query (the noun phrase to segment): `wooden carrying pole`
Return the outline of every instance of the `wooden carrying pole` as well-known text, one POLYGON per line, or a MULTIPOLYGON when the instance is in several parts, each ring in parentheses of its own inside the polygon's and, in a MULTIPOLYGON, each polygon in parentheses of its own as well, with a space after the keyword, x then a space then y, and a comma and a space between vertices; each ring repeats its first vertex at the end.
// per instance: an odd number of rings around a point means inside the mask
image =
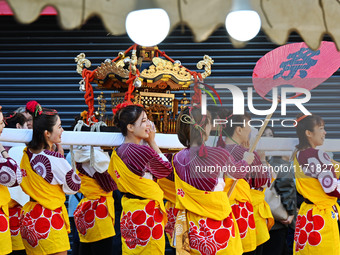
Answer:
MULTIPOLYGON (((251 146, 249 150, 249 152, 253 153, 255 149, 257 144, 259 141, 267 125, 273 114, 273 113, 266 115, 266 117, 263 125, 260 129, 255 139, 255 140, 251 146)), ((238 181, 239 180, 234 180, 231 187, 228 192, 228 199, 231 196, 235 188, 238 181)))

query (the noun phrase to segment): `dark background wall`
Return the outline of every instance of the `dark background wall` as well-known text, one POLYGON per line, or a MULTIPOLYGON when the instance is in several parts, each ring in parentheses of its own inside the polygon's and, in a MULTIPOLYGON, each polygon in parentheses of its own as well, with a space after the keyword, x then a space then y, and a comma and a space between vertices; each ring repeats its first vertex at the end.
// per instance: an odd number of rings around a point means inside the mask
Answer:
MULTIPOLYGON (((58 24, 56 16, 42 16, 35 22, 29 25, 18 24, 12 16, 0 16, 0 103, 3 107, 4 112, 11 111, 31 100, 37 100, 45 107, 57 109, 62 119, 63 126, 67 128, 73 124, 74 116, 87 109, 84 99, 84 93, 79 91, 79 82, 81 78, 76 71, 76 64, 73 59, 83 51, 92 63, 91 71, 107 58, 114 59, 120 51, 125 51, 132 43, 126 35, 120 36, 112 36, 106 32, 100 20, 96 18, 89 20, 81 29, 69 31, 61 30, 58 24)), ((248 86, 252 86, 251 79, 253 69, 257 61, 268 52, 278 46, 268 41, 262 32, 244 48, 238 49, 233 48, 228 38, 224 27, 220 27, 207 41, 200 43, 194 43, 189 29, 185 27, 185 34, 181 33, 181 27, 172 31, 165 41, 158 46, 172 58, 180 60, 184 66, 194 71, 198 62, 207 54, 213 58, 215 62, 212 68, 212 75, 204 81, 211 85, 217 83, 228 83, 236 85, 245 91, 248 86)), ((312 91, 312 99, 304 106, 313 113, 319 114, 326 120, 327 138, 338 138, 340 99, 339 81, 340 74, 338 70, 329 80, 312 91)), ((283 128, 279 123, 273 127, 280 136, 295 137, 295 128, 283 128)), ((269 103, 262 99, 254 92, 255 107, 265 109, 269 107, 269 103)), ((231 94, 226 90, 222 95, 223 104, 229 107, 232 105, 231 94)), ((294 118, 299 111, 296 107, 289 107, 287 118, 294 118)), ((107 112, 111 115, 110 102, 110 91, 106 91, 105 96, 107 100, 107 112)), ((302 42, 301 38, 294 33, 289 37, 289 42, 302 42)), ((283 119, 278 108, 273 118, 283 119)), ((183 97, 183 91, 176 92, 177 99, 183 97)), ((95 98, 101 92, 95 89, 95 98)), ((95 107, 97 110, 98 104, 96 99, 95 107)), ((190 91, 185 92, 190 96, 190 91)))

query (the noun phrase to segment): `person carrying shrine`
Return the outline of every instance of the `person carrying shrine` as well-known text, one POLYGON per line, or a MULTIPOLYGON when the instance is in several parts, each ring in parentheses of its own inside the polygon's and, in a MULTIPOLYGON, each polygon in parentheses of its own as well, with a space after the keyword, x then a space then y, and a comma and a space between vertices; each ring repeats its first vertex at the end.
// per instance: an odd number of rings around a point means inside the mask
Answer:
MULTIPOLYGON (((238 180, 235 189, 231 194, 230 199, 234 215, 238 224, 242 241, 244 251, 250 254, 254 254, 256 249, 256 254, 262 254, 262 248, 260 245, 269 240, 269 229, 274 225, 274 220, 269 206, 264 199, 264 189, 270 185, 271 178, 271 174, 267 169, 263 168, 263 164, 259 154, 255 153, 255 158, 249 167, 249 173, 244 179, 238 180)), ((250 120, 250 115, 246 113, 245 115, 234 115, 222 108, 219 113, 220 117, 228 121, 223 131, 226 136, 224 148, 237 160, 240 160, 248 150, 251 129, 247 122, 250 120)), ((232 186, 234 180, 227 180, 226 188, 227 192, 232 186)))
POLYGON ((339 225, 339 206, 336 200, 340 198, 339 179, 339 173, 337 170, 339 167, 339 163, 333 161, 327 153, 321 150, 316 148, 324 143, 326 133, 324 120, 319 115, 305 115, 299 114, 297 118, 296 130, 299 142, 296 147, 297 151, 294 157, 294 167, 297 191, 302 195, 304 199, 297 216, 294 240, 294 254, 301 255, 325 254, 334 255, 340 253, 339 225))
POLYGON ((176 249, 183 249, 187 251, 191 254, 242 254, 243 250, 240 236, 236 222, 234 218, 227 194, 224 190, 225 188, 225 178, 228 176, 237 179, 243 179, 247 173, 246 171, 242 172, 240 169, 247 166, 253 161, 254 157, 253 153, 245 153, 243 158, 239 161, 235 161, 228 151, 222 148, 210 147, 203 145, 209 136, 212 125, 211 115, 209 110, 206 115, 201 115, 201 109, 197 107, 185 107, 178 117, 177 134, 180 141, 186 148, 175 154, 173 158, 173 163, 175 179, 175 185, 177 193, 176 204, 176 208, 181 210, 176 217, 180 218, 181 226, 176 227, 176 249), (178 233, 177 229, 183 229, 184 233, 178 233), (189 242, 187 246, 182 247, 182 244, 189 242), (187 229, 188 236, 187 238, 185 229, 187 229))
POLYGON ((21 167, 24 172, 21 186, 25 193, 30 196, 30 201, 23 206, 20 222, 20 230, 27 254, 62 254, 66 255, 70 245, 68 237, 68 232, 70 232, 69 218, 64 204, 66 199, 65 194, 75 194, 80 188, 81 180, 64 157, 62 148, 60 144, 63 130, 60 118, 56 110, 42 109, 40 105, 36 103, 31 105, 33 116, 33 136, 27 147, 25 148, 23 157, 21 161, 21 167), (54 151, 55 146, 58 152, 54 151))
MULTIPOLYGON (((12 249, 11 234, 9 224, 9 203, 11 199, 8 187, 12 187, 16 186, 20 184, 22 180, 22 174, 21 170, 15 161, 11 158, 6 150, 0 142, 0 155, 1 153, 0 162, 0 254, 6 254, 11 253, 12 249)), ((5 126, 4 118, 1 110, 2 108, 0 105, 0 136, 5 126)))
POLYGON ((164 227, 166 223, 166 213, 163 201, 163 193, 156 181, 159 179, 167 177, 172 171, 171 163, 168 160, 161 152, 155 141, 155 131, 147 117, 146 113, 143 107, 136 105, 129 105, 122 108, 115 114, 114 121, 115 125, 120 129, 125 138, 124 143, 113 151, 111 158, 109 169, 110 176, 113 176, 118 188, 123 195, 121 203, 123 210, 120 221, 122 240, 122 248, 123 254, 164 254, 165 250, 165 242, 164 227), (139 145, 143 139, 149 145, 139 145))

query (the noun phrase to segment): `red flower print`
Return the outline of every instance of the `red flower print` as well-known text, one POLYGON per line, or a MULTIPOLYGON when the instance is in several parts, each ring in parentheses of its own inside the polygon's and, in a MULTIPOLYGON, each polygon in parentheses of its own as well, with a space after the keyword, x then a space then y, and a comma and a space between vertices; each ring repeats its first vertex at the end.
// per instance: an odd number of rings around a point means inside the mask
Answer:
POLYGON ((43 208, 40 204, 36 204, 34 208, 30 212, 22 214, 20 218, 20 229, 22 238, 26 240, 33 248, 37 246, 39 242, 39 240, 48 238, 50 232, 51 226, 55 229, 58 230, 62 229, 64 225, 64 222, 61 216, 61 211, 59 208, 53 211, 46 208, 43 208))
POLYGON ((253 213, 253 209, 252 205, 248 202, 243 202, 245 203, 241 203, 232 205, 232 210, 239 228, 241 238, 245 238, 246 234, 247 236, 248 229, 255 229, 255 221, 253 213))
POLYGON ((210 255, 215 254, 219 251, 227 247, 230 237, 235 237, 235 232, 234 223, 231 213, 226 219, 222 221, 218 221, 211 219, 207 218, 206 220, 202 219, 199 222, 199 226, 196 226, 191 220, 189 223, 189 240, 191 248, 197 250, 204 255, 210 255))
POLYGON ((57 230, 61 230, 63 228, 64 224, 64 222, 60 214, 54 214, 51 218, 51 224, 53 228, 57 230))
POLYGON ((102 197, 96 200, 90 200, 78 205, 74 213, 74 218, 76 226, 78 230, 82 235, 86 235, 88 229, 92 228, 95 224, 95 218, 103 219, 107 217, 108 215, 108 210, 106 204, 106 197, 102 197))
POLYGON ((153 215, 155 207, 155 201, 151 201, 145 206, 145 210, 149 215, 153 215))
POLYGON ((13 236, 17 236, 20 232, 20 220, 21 210, 21 206, 16 206, 12 208, 9 208, 9 220, 11 235, 13 236))
POLYGON ((4 213, 0 207, 0 232, 6 232, 8 230, 9 224, 7 218, 6 218, 4 213))
POLYGON ((186 196, 185 195, 185 191, 184 193, 183 189, 177 189, 177 195, 178 195, 182 197, 186 196))
POLYGON ((163 235, 163 228, 162 224, 157 224, 152 230, 152 237, 157 240, 160 239, 163 235))
POLYGON ((166 225, 165 226, 165 232, 169 234, 172 239, 173 237, 174 231, 176 219, 177 215, 179 210, 173 207, 170 207, 170 208, 166 210, 167 214, 167 218, 168 220, 166 225))
POLYGON ((321 244, 320 243, 322 239, 321 235, 318 231, 322 229, 324 227, 325 223, 323 218, 319 215, 313 215, 313 209, 311 209, 305 214, 307 215, 299 215, 297 216, 295 233, 294 235, 295 247, 295 251, 298 252, 299 250, 303 250, 307 242, 312 246, 317 246, 315 245, 321 244))
POLYGON ((123 213, 120 224, 122 236, 125 240, 126 245, 131 249, 135 249, 137 245, 143 246, 147 245, 151 238, 158 240, 163 236, 163 227, 161 223, 163 220, 163 213, 159 209, 155 207, 155 201, 151 201, 146 205, 144 210, 137 210, 133 212, 129 211, 127 212, 123 211, 123 213))
POLYGON ((114 170, 117 178, 118 180, 120 177, 120 176, 117 170, 114 170))

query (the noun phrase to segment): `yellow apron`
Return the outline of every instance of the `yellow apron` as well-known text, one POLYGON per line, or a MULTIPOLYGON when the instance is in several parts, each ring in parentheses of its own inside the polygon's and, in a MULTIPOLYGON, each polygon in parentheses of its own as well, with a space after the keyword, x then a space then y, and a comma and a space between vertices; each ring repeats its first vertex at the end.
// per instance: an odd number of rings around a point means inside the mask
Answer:
POLYGON ((115 150, 113 150, 108 171, 116 183, 119 190, 124 193, 129 193, 123 196, 122 201, 122 207, 123 209, 120 222, 122 239, 122 248, 123 254, 164 254, 165 250, 165 245, 164 226, 167 220, 163 199, 163 192, 157 183, 152 180, 141 177, 131 172, 117 154, 115 150))
POLYGON ((166 178, 161 178, 163 179, 158 179, 157 182, 164 193, 164 199, 166 199, 165 207, 167 215, 167 223, 165 226, 165 232, 168 238, 170 245, 171 246, 175 248, 174 239, 174 231, 176 220, 177 215, 179 210, 175 207, 176 199, 176 195, 175 182, 170 180, 166 178))
MULTIPOLYGON (((318 255, 322 254, 333 255, 340 255, 340 243, 338 221, 339 206, 337 203, 337 198, 327 195, 324 191, 321 185, 317 179, 305 175, 301 169, 295 156, 294 165, 297 191, 305 198, 312 202, 313 204, 302 203, 297 218, 294 239, 294 254, 301 255, 307 254, 310 255, 318 255)), ((339 178, 339 173, 336 171, 337 178, 339 178)))
MULTIPOLYGON (((244 252, 249 252, 255 250, 257 246, 257 242, 255 224, 254 210, 251 197, 249 184, 243 179, 239 179, 237 183, 235 188, 230 197, 230 203, 232 208, 233 214, 236 220, 240 234, 242 245, 244 252)), ((234 179, 225 178, 225 191, 228 192, 232 185, 234 179)))
POLYGON ((81 179, 81 187, 80 192, 85 196, 79 203, 74 213, 74 219, 76 226, 78 230, 80 241, 85 243, 90 242, 95 242, 115 235, 114 225, 115 219, 114 200, 112 196, 112 192, 107 192, 102 189, 96 180, 85 175, 78 173, 81 179))
POLYGON ((9 225, 9 215, 8 204, 10 200, 10 194, 7 187, 0 185, 0 255, 5 254, 11 253, 12 249, 11 236, 9 225))
POLYGON ((12 198, 9 204, 9 218, 11 235, 12 245, 12 249, 13 251, 20 250, 24 250, 25 248, 22 239, 20 231, 20 219, 22 207, 14 200, 12 198))
POLYGON ((24 192, 37 202, 29 201, 22 207, 21 225, 20 229, 23 241, 27 254, 32 254, 36 255, 41 254, 50 254, 65 251, 70 249, 68 234, 70 231, 70 226, 67 211, 64 204, 66 199, 65 194, 60 185, 51 185, 35 172, 31 167, 27 153, 27 148, 25 148, 23 157, 21 161, 21 168, 24 172, 21 186, 24 192))
POLYGON ((176 208, 182 210, 186 210, 186 215, 189 232, 188 233, 190 250, 190 254, 242 254, 243 252, 242 245, 237 225, 233 216, 228 197, 226 192, 222 191, 211 192, 199 190, 181 180, 176 173, 174 168, 175 176, 175 183, 177 195, 176 208))
POLYGON ((275 222, 271 212, 270 206, 268 204, 264 199, 265 195, 264 196, 264 191, 259 191, 251 188, 250 193, 252 197, 252 202, 253 206, 255 223, 256 229, 256 241, 257 247, 265 242, 270 239, 269 231, 274 224, 275 222))

